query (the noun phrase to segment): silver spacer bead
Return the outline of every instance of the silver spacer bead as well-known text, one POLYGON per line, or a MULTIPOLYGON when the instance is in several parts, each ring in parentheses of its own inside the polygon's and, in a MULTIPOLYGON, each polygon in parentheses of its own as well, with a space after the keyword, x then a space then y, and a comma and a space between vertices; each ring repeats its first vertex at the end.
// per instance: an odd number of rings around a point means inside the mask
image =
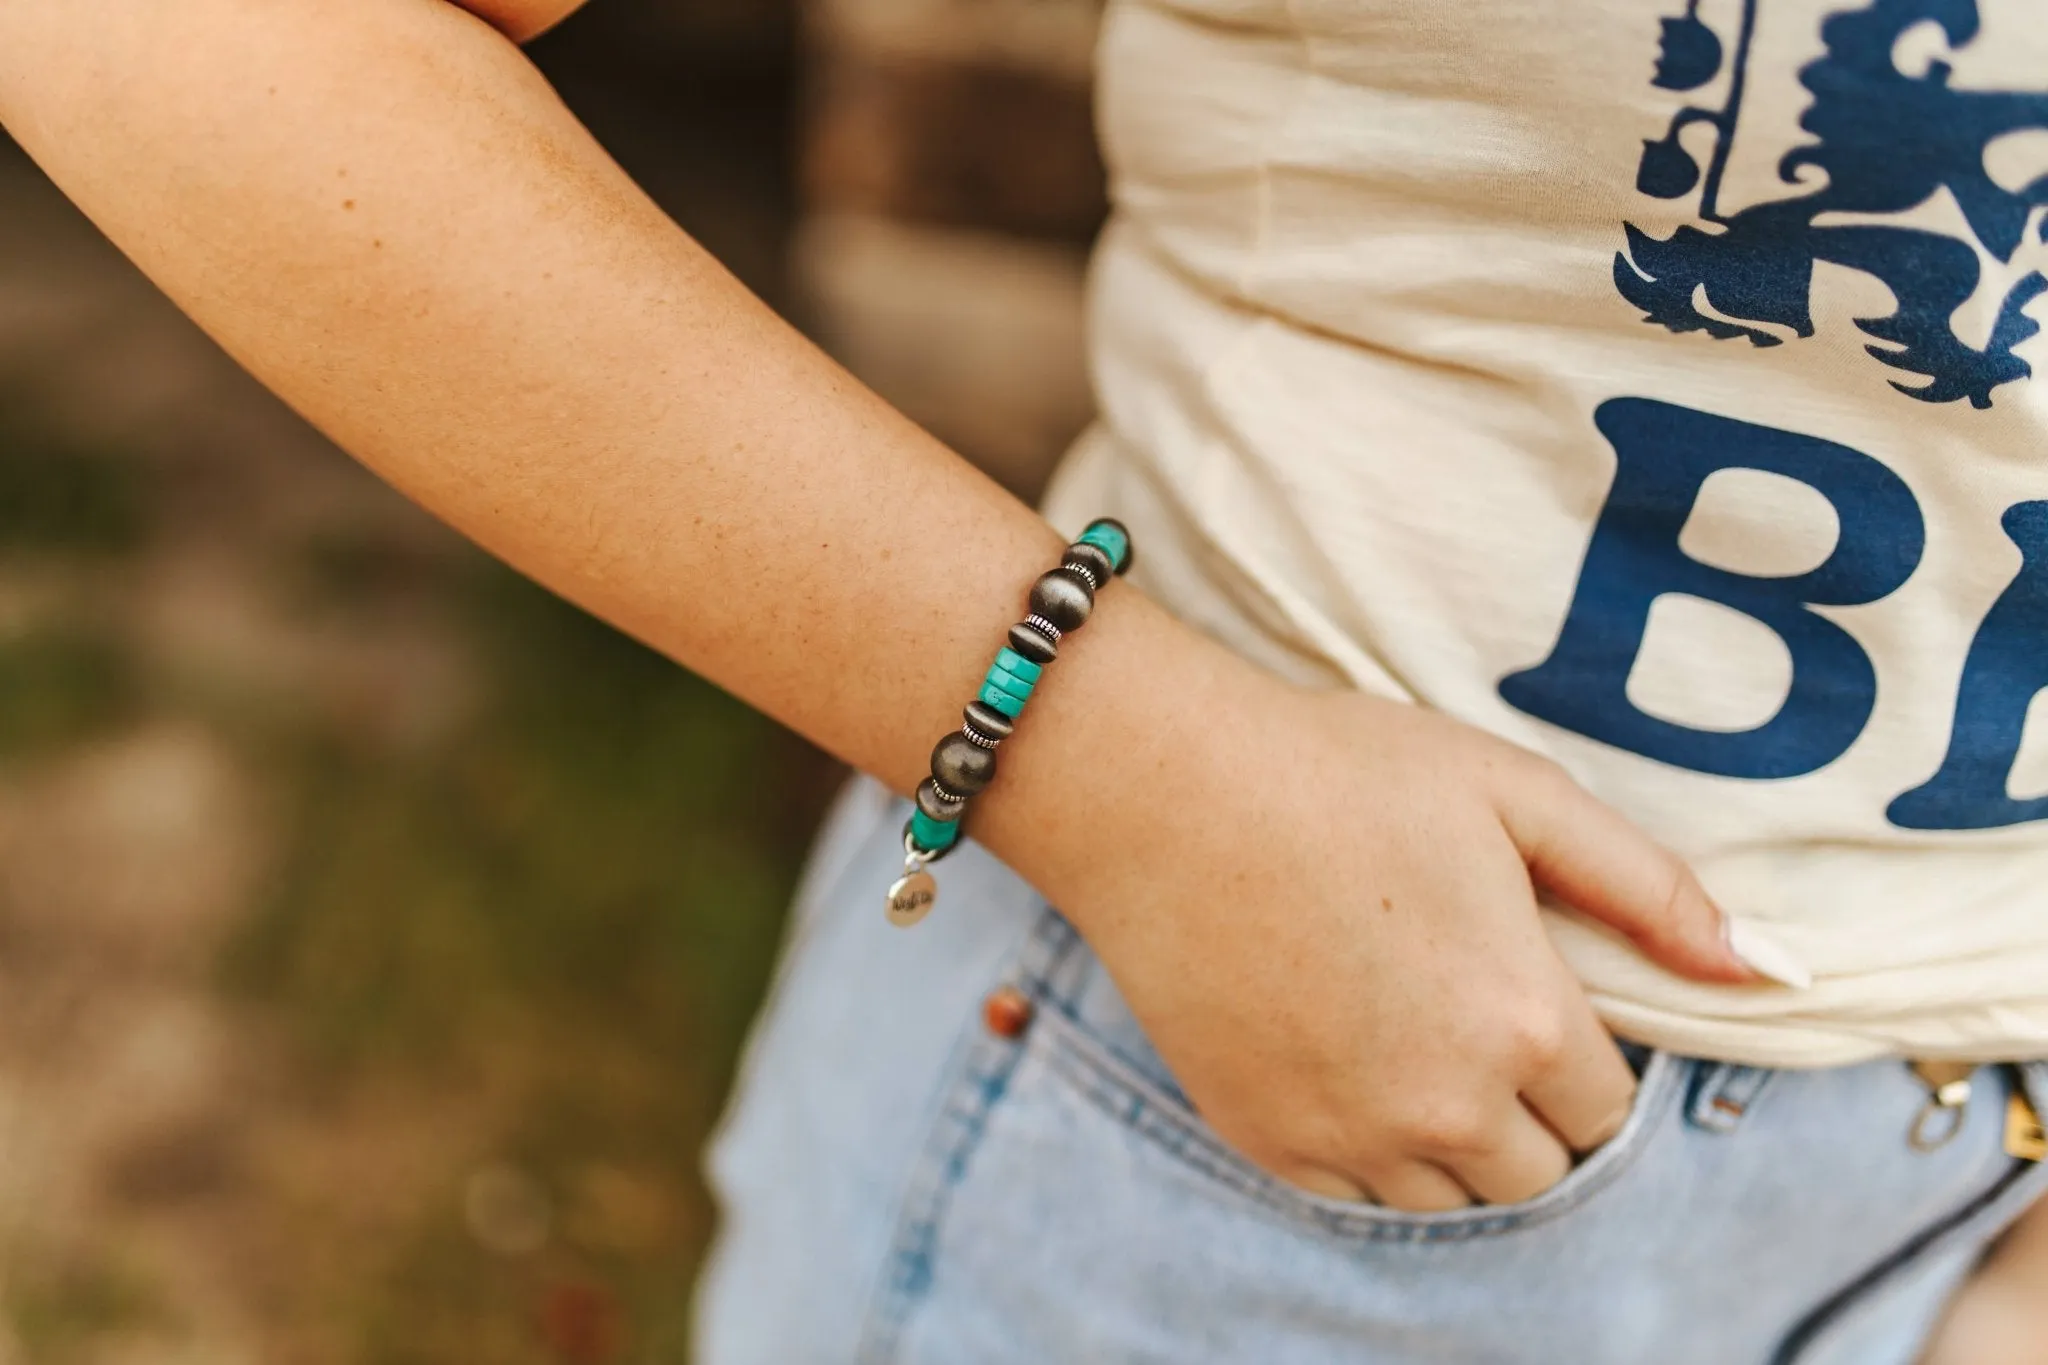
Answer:
POLYGON ((1001 741, 997 738, 988 736, 983 734, 970 725, 964 725, 961 732, 972 742, 982 748, 992 750, 996 748, 1001 741))
POLYGON ((1083 579, 1087 584, 1091 592, 1099 591, 1100 585, 1092 568, 1084 563, 1074 562, 1063 562, 1060 569, 1083 579))
POLYGON ((1062 631, 1051 622, 1042 616, 1032 614, 1025 618, 1022 624, 1038 632, 1057 644, 1062 639, 1062 631))
MULTIPOLYGON (((932 779, 933 792, 943 801, 948 803, 963 804, 967 801, 967 797, 950 792, 935 779, 932 779)), ((974 737, 970 733, 970 738, 974 737)))

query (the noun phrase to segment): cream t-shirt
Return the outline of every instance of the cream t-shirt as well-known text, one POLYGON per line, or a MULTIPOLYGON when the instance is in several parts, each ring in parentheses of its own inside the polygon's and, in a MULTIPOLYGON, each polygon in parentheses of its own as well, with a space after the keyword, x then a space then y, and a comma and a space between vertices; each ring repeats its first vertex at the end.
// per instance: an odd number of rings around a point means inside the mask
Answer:
POLYGON ((1764 1065, 1826 1065, 1884 1055, 2048 1057, 2048 534, 2048 336, 2048 24, 2027 0, 1111 0, 1101 53, 1101 111, 1116 203, 1092 281, 1094 366, 1104 416, 1063 468, 1048 509, 1063 526, 1112 512, 1138 534, 1137 579, 1186 618, 1293 679, 1413 700, 1545 753, 1692 862, 1717 900, 1800 957, 1819 977, 1810 990, 1710 988, 1676 979, 1567 913, 1552 914, 1556 940, 1617 1028, 1655 1044, 1764 1065))

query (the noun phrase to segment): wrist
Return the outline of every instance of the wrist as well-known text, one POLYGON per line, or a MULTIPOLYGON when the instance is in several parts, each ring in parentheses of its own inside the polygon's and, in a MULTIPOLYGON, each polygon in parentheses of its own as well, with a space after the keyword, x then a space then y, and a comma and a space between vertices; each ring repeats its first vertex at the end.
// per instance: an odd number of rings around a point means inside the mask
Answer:
POLYGON ((1142 872, 1151 850, 1171 850, 1199 836, 1203 821, 1228 819, 1213 795, 1218 782, 1239 771, 1252 727, 1244 722, 1284 706, 1293 689, 1184 624, 1127 583, 1101 592, 1087 630, 1062 652, 1003 751, 1001 776, 977 802, 970 833, 1083 925, 1103 907, 1120 903, 1119 880, 1142 872))

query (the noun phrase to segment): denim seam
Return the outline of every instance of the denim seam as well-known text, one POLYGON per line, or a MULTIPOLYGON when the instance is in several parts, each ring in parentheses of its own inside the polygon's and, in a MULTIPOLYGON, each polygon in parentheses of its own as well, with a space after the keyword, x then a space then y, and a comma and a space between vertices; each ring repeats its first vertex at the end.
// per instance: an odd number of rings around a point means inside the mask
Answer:
POLYGON ((1058 955, 1047 968, 1039 1003, 1052 1008, 1070 1019, 1077 1017, 1081 998, 1089 983, 1091 970, 1100 970, 1091 953, 1073 951, 1081 945, 1080 935, 1056 908, 1041 902, 1040 920, 1034 932, 1044 936, 1050 952, 1058 955))
MULTIPOLYGON (((952 1195, 965 1176, 998 1102, 1002 1099, 1024 1053, 1020 1043, 986 1031, 977 1018, 966 1026, 979 1032, 962 1059, 952 1064, 946 1095, 904 1197, 879 1288, 854 1358, 859 1365, 887 1365, 894 1360, 912 1313, 931 1287, 938 1247, 952 1195)), ((1036 1005, 1052 997, 1052 982, 1078 939, 1065 922, 1049 912, 1042 914, 1026 937, 1008 976, 1036 1005)))
POLYGON ((1176 1162, 1223 1191, 1284 1217, 1295 1227, 1305 1223, 1338 1239, 1376 1243, 1448 1243, 1501 1234, 1547 1222, 1576 1209, 1616 1180, 1651 1143, 1660 1114, 1682 1082, 1683 1063, 1661 1053, 1652 1065, 1662 1069, 1646 1080, 1634 1114, 1613 1144, 1592 1156, 1554 1190, 1509 1211, 1488 1211, 1483 1208, 1431 1214, 1358 1207, 1331 1207, 1306 1194, 1297 1195, 1231 1152, 1151 1083, 1111 1055, 1073 1021, 1058 1016, 1046 1022, 1053 1044, 1047 1051, 1047 1062, 1082 1095, 1113 1120, 1138 1133, 1176 1162))

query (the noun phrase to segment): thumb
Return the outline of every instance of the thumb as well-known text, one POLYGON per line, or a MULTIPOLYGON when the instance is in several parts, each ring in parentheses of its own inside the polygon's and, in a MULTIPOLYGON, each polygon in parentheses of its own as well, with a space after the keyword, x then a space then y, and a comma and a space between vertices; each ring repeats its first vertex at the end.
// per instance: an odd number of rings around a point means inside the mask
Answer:
POLYGON ((1524 858, 1533 881, 1583 913, 1619 931, 1653 960, 1686 977, 1714 983, 1753 984, 1768 980, 1799 989, 1811 985, 1811 973, 1787 951, 1747 925, 1736 925, 1712 902, 1685 861, 1650 838, 1555 767, 1545 763, 1526 775, 1519 773, 1499 806, 1505 828, 1524 858))

